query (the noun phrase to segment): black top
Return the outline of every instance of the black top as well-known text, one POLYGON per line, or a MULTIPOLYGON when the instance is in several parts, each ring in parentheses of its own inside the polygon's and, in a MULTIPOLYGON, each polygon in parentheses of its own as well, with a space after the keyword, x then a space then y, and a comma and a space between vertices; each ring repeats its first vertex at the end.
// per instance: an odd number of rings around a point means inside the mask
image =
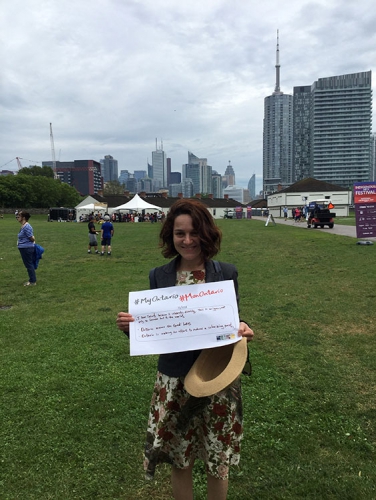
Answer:
MULTIPOLYGON (((158 370, 164 374, 173 377, 185 376, 188 372, 199 355, 201 350, 164 354, 159 355, 158 370)), ((235 265, 219 262, 220 267, 214 265, 213 261, 208 261, 205 265, 205 282, 207 283, 225 280, 233 280, 234 284, 237 301, 239 307, 238 287, 238 283, 237 279, 238 273, 235 265)), ((178 257, 162 267, 155 268, 154 275, 154 280, 150 279, 150 288, 162 288, 176 285, 176 278, 178 257)))

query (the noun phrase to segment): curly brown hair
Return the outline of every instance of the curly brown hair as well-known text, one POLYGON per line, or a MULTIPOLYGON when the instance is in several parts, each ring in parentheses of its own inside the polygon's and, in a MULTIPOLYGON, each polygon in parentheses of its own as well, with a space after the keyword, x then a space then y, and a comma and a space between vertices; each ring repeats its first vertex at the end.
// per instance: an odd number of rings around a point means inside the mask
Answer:
POLYGON ((160 246, 162 249, 162 255, 167 258, 173 257, 178 255, 173 242, 173 233, 175 218, 181 215, 189 215, 192 219, 192 224, 195 231, 199 234, 201 245, 201 250, 204 260, 207 261, 216 255, 220 250, 222 235, 221 231, 216 225, 212 216, 203 203, 195 199, 180 199, 173 204, 170 209, 160 232, 160 246))

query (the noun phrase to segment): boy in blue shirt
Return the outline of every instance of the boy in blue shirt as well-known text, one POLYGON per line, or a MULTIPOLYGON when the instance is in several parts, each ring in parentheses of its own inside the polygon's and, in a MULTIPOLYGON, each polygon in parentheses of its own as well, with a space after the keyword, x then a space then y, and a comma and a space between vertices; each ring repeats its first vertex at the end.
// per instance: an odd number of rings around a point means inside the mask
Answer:
POLYGON ((105 222, 102 224, 101 231, 101 256, 103 256, 105 252, 105 248, 107 245, 107 254, 111 256, 111 238, 113 237, 114 233, 114 229, 113 225, 110 221, 110 216, 105 214, 104 218, 105 222))

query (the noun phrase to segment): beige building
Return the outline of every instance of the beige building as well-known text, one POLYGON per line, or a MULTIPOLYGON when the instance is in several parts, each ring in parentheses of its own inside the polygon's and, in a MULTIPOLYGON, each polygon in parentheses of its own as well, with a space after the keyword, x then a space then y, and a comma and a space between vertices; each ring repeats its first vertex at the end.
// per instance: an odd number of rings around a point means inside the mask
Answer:
POLYGON ((333 212, 338 216, 348 216, 350 205, 352 205, 352 191, 347 190, 339 186, 311 178, 307 178, 297 182, 285 189, 278 191, 267 196, 267 205, 270 214, 276 217, 283 217, 283 207, 287 206, 290 216, 292 208, 303 207, 313 201, 320 200, 326 200, 334 205, 333 212))

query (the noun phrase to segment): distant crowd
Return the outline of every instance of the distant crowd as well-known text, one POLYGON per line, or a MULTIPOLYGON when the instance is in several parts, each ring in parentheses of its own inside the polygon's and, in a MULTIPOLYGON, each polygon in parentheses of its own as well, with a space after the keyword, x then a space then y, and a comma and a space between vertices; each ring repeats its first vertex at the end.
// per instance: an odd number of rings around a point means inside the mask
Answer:
MULTIPOLYGON (((110 217, 111 222, 128 222, 132 223, 137 222, 149 222, 151 223, 164 222, 165 218, 165 213, 148 213, 144 214, 135 212, 136 213, 113 213, 110 217)), ((102 221, 107 214, 96 213, 92 212, 91 214, 87 215, 81 215, 79 218, 79 222, 84 222, 93 221, 99 223, 102 221)))

